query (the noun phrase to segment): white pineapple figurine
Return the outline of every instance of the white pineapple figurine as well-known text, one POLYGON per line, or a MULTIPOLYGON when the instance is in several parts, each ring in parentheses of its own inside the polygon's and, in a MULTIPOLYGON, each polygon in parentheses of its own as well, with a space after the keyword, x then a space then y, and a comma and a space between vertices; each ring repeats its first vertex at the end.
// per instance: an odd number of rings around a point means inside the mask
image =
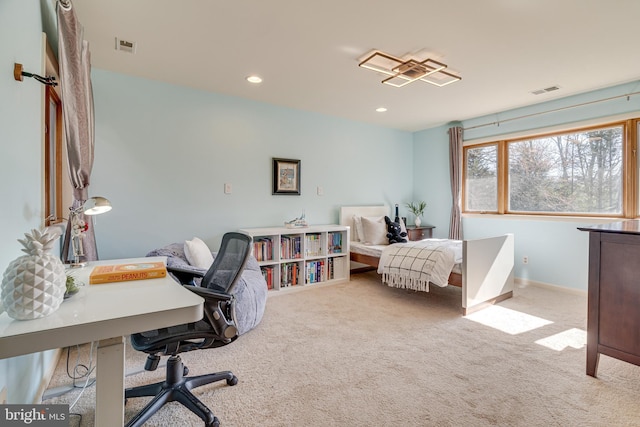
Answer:
POLYGON ((49 315, 58 309, 63 300, 66 289, 66 275, 64 265, 60 258, 50 253, 54 244, 60 236, 59 234, 48 229, 41 231, 33 229, 31 234, 25 232, 25 239, 17 239, 25 247, 21 250, 27 254, 16 259, 10 263, 4 273, 1 286, 1 301, 7 314, 14 319, 21 320, 35 319, 49 315))

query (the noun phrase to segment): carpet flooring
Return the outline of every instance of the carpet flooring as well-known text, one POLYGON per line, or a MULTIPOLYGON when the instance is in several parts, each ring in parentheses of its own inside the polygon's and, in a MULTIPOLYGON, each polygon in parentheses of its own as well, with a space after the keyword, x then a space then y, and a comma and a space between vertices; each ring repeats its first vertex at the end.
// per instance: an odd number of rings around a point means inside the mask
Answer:
MULTIPOLYGON (((182 354, 191 375, 231 369, 240 380, 235 387, 223 382, 194 389, 194 393, 213 410, 223 426, 574 426, 640 426, 640 368, 602 355, 597 378, 585 375, 586 295, 538 287, 517 287, 513 298, 463 318, 460 313, 461 289, 452 287, 432 289, 428 294, 385 287, 374 272, 353 275, 350 282, 270 294, 262 324, 226 347, 182 354)), ((148 426, 202 426, 201 420, 178 404, 172 402, 146 422, 148 426)), ((93 426, 95 387, 87 387, 70 412, 82 415, 72 417, 72 425, 93 426)), ((126 376, 126 386, 162 381, 165 369, 126 376)), ((127 348, 127 370, 141 369, 147 356, 127 348)), ((66 371, 66 358, 61 359, 50 387, 70 383, 66 371)), ((142 408, 148 399, 138 398, 127 401, 125 421, 142 408)), ((53 403, 71 403, 78 397, 79 389, 47 401, 53 403)), ((88 345, 79 349, 82 362, 88 364, 88 345)))

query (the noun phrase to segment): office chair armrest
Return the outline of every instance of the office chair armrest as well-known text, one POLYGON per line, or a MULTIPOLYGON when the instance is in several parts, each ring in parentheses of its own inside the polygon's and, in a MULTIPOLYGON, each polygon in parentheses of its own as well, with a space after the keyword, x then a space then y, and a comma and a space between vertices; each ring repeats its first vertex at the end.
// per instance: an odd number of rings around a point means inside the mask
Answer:
POLYGON ((203 270, 196 267, 187 267, 167 266, 167 271, 177 278, 179 282, 183 285, 187 285, 196 286, 195 279, 204 277, 206 270, 203 270))
POLYGON ((186 288, 200 296, 206 299, 215 299, 221 301, 228 301, 234 298, 229 294, 217 292, 209 289, 200 287, 195 285, 185 285, 186 288))
POLYGON ((238 336, 238 331, 235 322, 235 297, 229 294, 217 292, 209 289, 196 286, 191 286, 187 285, 186 288, 205 299, 204 306, 204 314, 206 319, 223 342, 227 343, 234 339, 238 336))

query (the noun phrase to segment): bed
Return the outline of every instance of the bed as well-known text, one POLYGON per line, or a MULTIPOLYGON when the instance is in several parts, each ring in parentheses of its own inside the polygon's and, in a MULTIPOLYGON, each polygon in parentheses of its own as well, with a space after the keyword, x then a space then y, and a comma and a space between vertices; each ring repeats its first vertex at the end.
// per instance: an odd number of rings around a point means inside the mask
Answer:
MULTIPOLYGON (((374 219, 385 215, 390 216, 390 208, 384 204, 374 206, 345 206, 340 208, 340 224, 351 227, 350 256, 351 261, 376 269, 384 280, 383 267, 380 262, 382 257, 387 264, 389 255, 394 252, 416 250, 423 247, 447 242, 454 248, 459 247, 460 253, 456 252, 454 258, 456 262, 450 267, 450 260, 445 268, 450 270, 449 274, 439 286, 456 286, 462 288, 461 305, 463 316, 500 301, 510 298, 513 294, 514 236, 509 234, 487 238, 456 241, 441 239, 427 239, 419 243, 410 242, 406 244, 372 244, 359 242, 358 230, 362 226, 354 222, 355 217, 374 219)), ((428 291, 429 287, 421 286, 417 288, 409 286, 409 289, 428 291)), ((406 287, 391 283, 386 283, 391 286, 406 287)), ((435 285, 432 281, 429 285, 435 285)))

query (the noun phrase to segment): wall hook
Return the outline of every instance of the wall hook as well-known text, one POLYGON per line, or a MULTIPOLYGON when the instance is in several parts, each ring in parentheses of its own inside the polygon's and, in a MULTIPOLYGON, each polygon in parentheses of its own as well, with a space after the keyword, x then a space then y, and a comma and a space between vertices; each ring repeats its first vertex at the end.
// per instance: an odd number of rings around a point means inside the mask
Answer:
POLYGON ((57 86, 56 80, 54 76, 50 76, 44 77, 24 71, 22 64, 14 63, 14 79, 17 81, 23 81, 23 76, 27 77, 31 77, 43 84, 51 86, 57 86))

